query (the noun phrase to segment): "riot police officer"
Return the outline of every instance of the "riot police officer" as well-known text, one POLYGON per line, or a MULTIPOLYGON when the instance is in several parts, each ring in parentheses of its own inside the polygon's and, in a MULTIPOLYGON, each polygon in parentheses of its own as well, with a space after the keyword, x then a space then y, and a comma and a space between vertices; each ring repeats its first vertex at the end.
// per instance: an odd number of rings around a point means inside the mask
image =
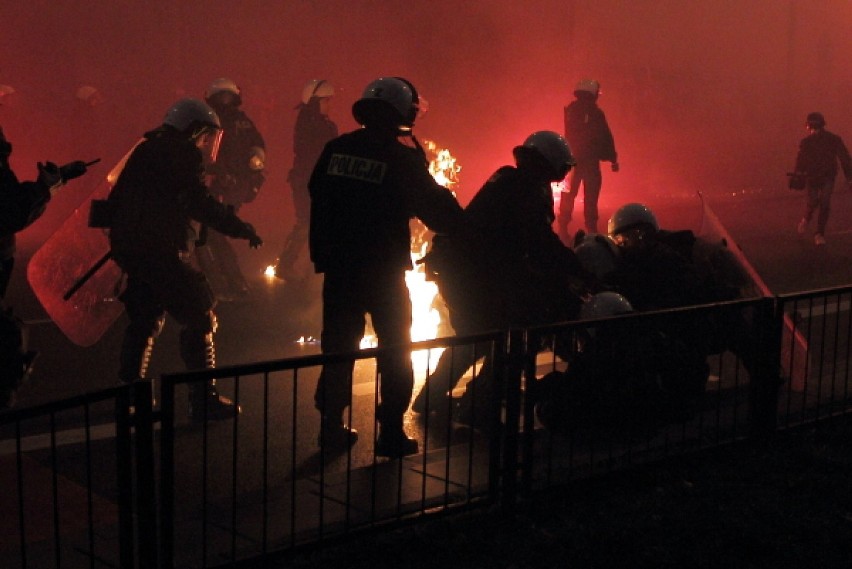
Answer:
POLYGON ((276 266, 276 276, 289 281, 298 281, 299 277, 294 266, 300 254, 307 243, 310 220, 310 198, 308 188, 308 183, 315 164, 326 143, 338 136, 338 127, 328 116, 331 98, 335 95, 335 87, 326 79, 315 79, 308 82, 303 88, 293 135, 293 144, 294 152, 293 165, 288 175, 296 221, 287 237, 276 266))
MULTIPOLYGON (((216 161, 208 165, 206 171, 211 177, 209 184, 209 192, 220 201, 238 212, 242 206, 255 200, 265 180, 266 150, 264 139, 255 124, 241 107, 243 101, 241 90, 232 79, 223 77, 212 81, 205 93, 205 100, 216 113, 219 118, 222 129, 222 135, 216 161)), ((249 293, 249 286, 239 266, 237 257, 227 238, 213 229, 206 236, 206 247, 197 249, 198 259, 209 279, 222 283, 216 288, 220 300, 237 300, 245 298, 249 293)))
MULTIPOLYGON (((449 233, 463 228, 462 209, 450 192, 435 182, 428 170, 425 154, 411 132, 419 109, 420 98, 411 83, 398 77, 382 77, 371 82, 353 106, 353 117, 364 127, 340 136, 326 144, 309 182, 311 200, 310 253, 316 272, 324 274, 321 344, 324 353, 357 351, 365 326, 365 314, 370 314, 380 347, 408 344, 411 339, 411 302, 405 280, 405 271, 412 269, 409 222, 412 217, 420 218, 431 230, 449 233)), ((403 416, 409 404, 414 382, 409 353, 401 351, 379 358, 381 402, 376 414, 381 427, 374 451, 378 456, 399 457, 417 452, 418 444, 403 431, 403 416)), ((324 365, 314 399, 322 417, 320 444, 352 444, 357 436, 343 421, 343 412, 350 403, 352 366, 347 363, 324 365)))
MULTIPOLYGON (((552 226, 554 219, 551 183, 563 179, 574 164, 573 156, 563 137, 552 131, 537 131, 528 136, 523 143, 513 149, 516 167, 504 166, 494 173, 465 208, 465 217, 476 238, 467 242, 436 239, 426 262, 449 309, 451 323, 456 333, 464 335, 568 320, 576 316, 581 301, 576 293, 583 271, 573 252, 560 241, 552 226)), ((448 410, 448 394, 475 360, 486 352, 485 347, 466 346, 445 352, 411 407, 417 413, 448 410)), ((485 366, 466 391, 456 418, 465 423, 476 424, 485 417, 484 409, 492 387, 489 383, 490 366, 485 366)))
MULTIPOLYGON (((168 313, 182 326, 180 337, 180 354, 188 370, 215 367, 214 336, 216 321, 213 311, 215 301, 207 279, 190 265, 190 256, 197 236, 193 222, 207 225, 228 236, 248 240, 251 247, 258 247, 262 242, 251 225, 242 221, 232 210, 212 197, 203 181, 203 155, 200 147, 215 149, 220 129, 219 117, 203 100, 181 99, 169 108, 161 126, 147 133, 129 157, 108 198, 111 217, 109 224, 109 238, 112 257, 127 275, 126 288, 120 296, 130 320, 123 339, 120 356, 120 380, 128 382, 144 378, 154 342, 168 313)), ((233 417, 239 411, 231 401, 219 395, 212 380, 208 385, 194 384, 190 387, 190 418, 195 421, 233 417)))

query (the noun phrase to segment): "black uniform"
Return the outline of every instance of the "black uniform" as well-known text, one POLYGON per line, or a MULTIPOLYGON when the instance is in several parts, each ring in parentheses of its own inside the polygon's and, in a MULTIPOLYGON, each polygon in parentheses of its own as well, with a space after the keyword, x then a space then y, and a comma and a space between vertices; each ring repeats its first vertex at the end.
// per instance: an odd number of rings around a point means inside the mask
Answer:
MULTIPOLYGON (((553 201, 550 182, 527 170, 506 166, 497 171, 480 190, 464 210, 469 229, 477 236, 476 241, 466 242, 437 240, 428 261, 450 313, 451 324, 457 334, 464 335, 568 320, 576 317, 581 303, 574 291, 582 270, 573 252, 563 244, 553 230, 553 201)), ((425 411, 425 398, 428 394, 431 410, 439 410, 446 396, 477 358, 485 354, 487 348, 481 345, 477 351, 472 347, 444 352, 434 372, 416 400, 414 411, 425 411)), ((477 382, 476 405, 486 403, 485 382, 477 382)), ((490 369, 486 368, 479 377, 488 377, 490 369)))
POLYGON ((560 217, 565 225, 572 218, 574 202, 582 182, 584 190, 584 214, 586 230, 590 233, 597 233, 598 209, 598 201, 602 183, 602 175, 599 161, 610 161, 617 164, 617 156, 613 136, 604 114, 594 99, 581 94, 577 99, 564 108, 565 136, 576 161, 570 181, 569 192, 561 194, 560 217))
MULTIPOLYGON (((263 165, 256 169, 251 167, 251 160, 257 148, 265 152, 265 141, 252 120, 235 105, 212 105, 219 118, 222 128, 222 137, 216 162, 208 167, 208 173, 212 175, 209 192, 215 197, 238 212, 242 205, 251 202, 256 198, 265 179, 263 165)), ((215 279, 222 300, 240 298, 248 293, 248 284, 240 268, 236 254, 225 236, 215 230, 209 231, 205 239, 207 247, 197 249, 198 260, 209 279, 215 279)))
POLYGON ((296 223, 285 241, 284 248, 279 258, 279 269, 285 278, 293 278, 293 265, 307 242, 310 222, 310 198, 308 183, 315 165, 326 143, 338 136, 338 129, 335 123, 319 110, 320 99, 314 97, 309 103, 300 105, 294 131, 294 157, 293 166, 288 175, 288 181, 291 187, 296 223))
MULTIPOLYGON (((412 217, 418 218, 436 232, 452 232, 462 227, 462 210, 451 193, 436 183, 429 173, 422 150, 408 146, 393 134, 380 129, 362 128, 334 139, 326 145, 315 167, 309 184, 311 200, 310 253, 317 273, 324 273, 322 349, 324 353, 357 351, 364 332, 366 313, 370 314, 380 347, 410 343, 411 303, 405 280, 405 271, 412 268, 409 222, 412 217)), ((377 414, 384 430, 402 432, 402 418, 410 400, 414 381, 409 354, 379 360, 381 405, 377 414)), ((351 365, 324 366, 316 392, 316 405, 323 415, 339 418, 351 399, 351 365)))
POLYGON ((188 261, 196 236, 193 221, 203 223, 231 237, 257 239, 253 229, 210 195, 202 179, 203 169, 201 152, 186 136, 167 125, 147 134, 130 156, 109 197, 113 214, 109 234, 112 256, 127 275, 127 286, 120 298, 125 305, 130 321, 123 340, 120 365, 120 379, 130 381, 143 377, 154 338, 159 333, 166 311, 183 326, 180 336, 181 356, 188 369, 201 369, 213 366, 214 298, 205 276, 192 268, 188 261))
POLYGON ((0 159, 0 299, 4 298, 14 264, 14 257, 16 246, 15 234, 26 228, 38 219, 44 212, 51 197, 50 188, 42 181, 20 182, 4 160, 0 159))

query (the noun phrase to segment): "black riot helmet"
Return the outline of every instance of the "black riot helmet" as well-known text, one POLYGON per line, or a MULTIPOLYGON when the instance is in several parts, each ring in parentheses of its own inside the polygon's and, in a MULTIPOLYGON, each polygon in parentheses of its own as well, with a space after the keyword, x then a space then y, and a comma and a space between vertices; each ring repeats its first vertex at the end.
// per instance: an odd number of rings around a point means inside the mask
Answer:
POLYGON ((417 92, 412 83, 400 77, 381 77, 367 85, 360 99, 355 102, 352 109, 353 117, 361 124, 368 127, 378 124, 391 124, 401 130, 408 131, 412 128, 416 119, 423 114, 425 107, 424 102, 417 92))

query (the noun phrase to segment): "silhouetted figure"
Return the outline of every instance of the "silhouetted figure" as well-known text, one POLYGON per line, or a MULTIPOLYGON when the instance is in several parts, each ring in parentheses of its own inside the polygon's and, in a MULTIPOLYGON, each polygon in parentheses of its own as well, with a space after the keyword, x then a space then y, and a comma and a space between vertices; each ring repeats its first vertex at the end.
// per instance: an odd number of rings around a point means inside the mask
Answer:
MULTIPOLYGON (((120 356, 120 381, 131 382, 145 377, 155 338, 159 335, 168 312, 182 327, 180 334, 180 353, 187 370, 215 368, 214 334, 216 327, 214 295, 205 276, 191 266, 190 261, 196 237, 192 222, 204 224, 228 236, 247 240, 253 248, 263 243, 252 226, 239 219, 232 210, 211 196, 203 180, 203 156, 200 147, 213 148, 221 127, 216 113, 204 102, 194 99, 180 99, 168 111, 161 126, 147 133, 129 157, 108 198, 110 212, 109 238, 112 257, 126 275, 126 287, 120 296, 130 320, 123 339, 120 356)), ((215 381, 205 384, 193 383, 190 388, 190 418, 196 421, 232 418, 239 410, 232 402, 216 393, 215 381)))
MULTIPOLYGON (((324 354, 357 351, 364 332, 366 315, 370 314, 380 347, 405 345, 411 342, 411 302, 404 273, 412 268, 409 221, 415 216, 437 233, 463 230, 463 211, 451 193, 437 183, 429 173, 424 151, 411 133, 421 100, 411 84, 401 78, 384 77, 371 82, 353 106, 353 117, 364 127, 329 141, 317 163, 309 183, 311 199, 310 251, 316 272, 324 274, 322 348, 324 354)), ((401 351, 378 360, 381 402, 376 412, 380 428, 375 455, 393 457, 417 453, 418 444, 403 431, 403 418, 412 394, 413 374, 409 352, 401 351)), ((344 421, 343 414, 352 399, 352 364, 328 364, 322 368, 315 396, 316 406, 322 416, 320 446, 353 444, 358 436, 344 421)))
POLYGON ((598 81, 585 78, 577 83, 574 92, 575 100, 564 108, 565 135, 576 161, 569 185, 569 191, 561 193, 560 208, 558 219, 560 235, 565 243, 569 242, 567 227, 572 218, 575 200, 582 184, 584 192, 584 212, 585 228, 588 233, 598 233, 598 201, 602 184, 601 161, 609 161, 613 172, 619 172, 619 165, 613 137, 604 113, 597 104, 600 93, 600 85, 598 81))
MULTIPOLYGON (((205 100, 216 113, 222 126, 222 135, 216 161, 208 165, 206 170, 209 177, 209 191, 214 197, 237 213, 243 205, 255 200, 265 180, 266 156, 264 139, 252 120, 241 108, 242 102, 241 90, 230 78, 220 78, 213 81, 205 92, 205 100)), ((249 294, 249 285, 241 271, 237 256, 227 237, 216 230, 208 230, 205 239, 207 246, 198 248, 196 252, 199 263, 207 276, 213 282, 219 301, 244 300, 249 294)))
MULTIPOLYGON (((563 179, 574 163, 568 146, 563 137, 554 132, 538 131, 513 150, 516 166, 504 166, 494 173, 465 208, 465 220, 476 239, 467 241, 435 239, 427 259, 427 265, 448 307, 451 323, 456 333, 462 335, 563 321, 575 318, 581 302, 576 292, 582 270, 573 252, 562 243, 552 227, 554 219, 551 183, 563 179)), ((451 392, 470 366, 487 354, 487 346, 461 346, 444 352, 412 405, 414 412, 445 414, 450 408, 451 392)), ((468 385, 455 417, 458 421, 476 426, 487 426, 487 406, 493 390, 491 358, 487 357, 481 371, 468 385)))
POLYGON ((807 115, 805 126, 810 134, 800 141, 793 177, 804 180, 803 188, 806 192, 806 201, 804 215, 797 227, 798 234, 803 235, 807 230, 815 211, 819 210, 814 238, 815 245, 820 246, 825 245, 825 230, 830 214, 832 195, 839 162, 848 184, 852 189, 852 159, 841 137, 825 129, 826 123, 824 116, 818 112, 813 112, 807 115))
POLYGON ((285 241, 284 247, 277 261, 276 276, 290 282, 297 282, 304 278, 295 268, 296 262, 307 244, 310 222, 310 199, 308 184, 313 169, 326 143, 338 136, 338 128, 328 115, 331 99, 335 92, 332 84, 324 79, 314 79, 304 85, 293 135, 293 146, 294 152, 293 165, 288 175, 296 221, 285 241))
POLYGON ((51 162, 38 163, 38 178, 34 181, 20 182, 9 165, 9 157, 12 151, 12 145, 5 137, 0 127, 0 299, 4 298, 14 265, 14 258, 16 246, 16 234, 29 226, 42 216, 53 194, 67 181, 82 175, 88 170, 86 164, 81 161, 72 162, 60 167, 51 162))

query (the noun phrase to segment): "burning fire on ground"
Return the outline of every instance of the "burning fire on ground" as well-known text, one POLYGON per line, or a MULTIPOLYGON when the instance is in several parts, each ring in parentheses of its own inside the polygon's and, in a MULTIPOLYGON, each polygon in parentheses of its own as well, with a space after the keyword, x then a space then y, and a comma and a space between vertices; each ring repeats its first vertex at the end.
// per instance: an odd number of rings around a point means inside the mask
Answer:
MULTIPOLYGON (((406 272, 406 282, 412 302, 412 323, 411 334, 413 342, 437 338, 443 319, 439 307, 442 303, 435 283, 426 279, 424 267, 417 262, 426 254, 432 235, 418 219, 411 222, 411 253, 414 269, 406 272)), ((429 170, 435 181, 455 194, 454 187, 458 184, 461 167, 448 149, 442 148, 433 141, 427 140, 423 144, 429 163, 429 170)), ((412 353, 412 362, 416 370, 421 369, 428 363, 431 372, 444 348, 437 348, 432 350, 420 350, 412 353)), ((362 337, 361 348, 373 347, 377 345, 376 338, 372 333, 362 337)))

